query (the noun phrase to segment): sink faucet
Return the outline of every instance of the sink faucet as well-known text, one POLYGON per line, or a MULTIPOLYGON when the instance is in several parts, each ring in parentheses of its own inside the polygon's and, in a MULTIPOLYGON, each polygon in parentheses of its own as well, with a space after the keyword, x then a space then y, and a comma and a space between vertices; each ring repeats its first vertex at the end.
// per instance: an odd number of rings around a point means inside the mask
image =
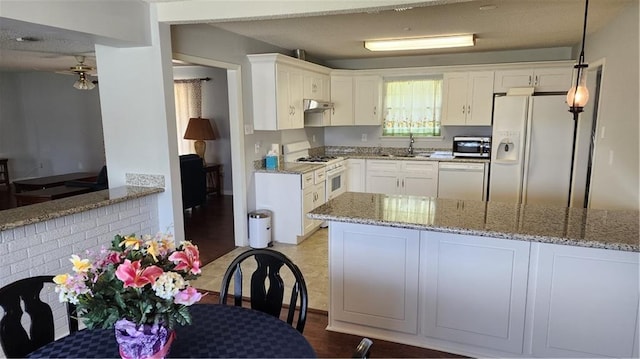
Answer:
POLYGON ((410 133, 410 141, 408 149, 408 153, 409 155, 413 155, 414 154, 414 150, 413 146, 414 140, 412 133, 410 133))

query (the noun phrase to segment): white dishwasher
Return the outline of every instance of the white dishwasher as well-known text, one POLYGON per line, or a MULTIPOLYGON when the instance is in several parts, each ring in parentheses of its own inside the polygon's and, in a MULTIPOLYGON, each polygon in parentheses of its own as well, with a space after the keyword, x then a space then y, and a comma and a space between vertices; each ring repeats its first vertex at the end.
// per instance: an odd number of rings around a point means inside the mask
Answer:
POLYGON ((485 163, 443 162, 439 162, 438 183, 438 198, 456 199, 465 200, 485 200, 486 196, 486 185, 485 180, 486 176, 485 163))

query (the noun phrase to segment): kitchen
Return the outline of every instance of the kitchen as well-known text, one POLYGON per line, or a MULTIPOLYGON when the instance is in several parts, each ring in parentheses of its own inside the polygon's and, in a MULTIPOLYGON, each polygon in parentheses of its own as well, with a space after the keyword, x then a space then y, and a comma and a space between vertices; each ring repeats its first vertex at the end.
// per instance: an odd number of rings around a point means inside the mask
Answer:
MULTIPOLYGON (((637 70, 637 41, 626 33, 637 34, 637 4, 628 11, 621 12, 608 26, 587 41, 587 58, 594 61, 607 57, 607 74, 604 78, 604 90, 600 115, 606 130, 601 137, 596 157, 597 169, 592 186, 595 194, 591 205, 608 208, 638 208, 637 150, 629 151, 628 144, 637 144, 637 110, 624 105, 637 101, 637 89, 627 83, 637 70)), ((253 162, 263 158, 272 143, 290 143, 307 140, 315 146, 361 146, 363 137, 370 141, 379 137, 379 129, 374 127, 352 127, 275 131, 259 131, 246 135, 237 152, 243 155, 240 162, 246 162, 246 166, 237 166, 240 176, 234 175, 234 180, 247 176, 246 185, 242 182, 234 184, 234 188, 248 188, 246 209, 254 208, 253 162), (256 143, 260 144, 258 155, 254 152, 256 143)), ((195 64, 200 58, 214 59, 231 64, 243 64, 242 76, 248 90, 250 75, 245 54, 274 52, 273 47, 261 45, 243 49, 241 55, 226 53, 215 48, 236 48, 236 44, 247 40, 228 34, 196 25, 175 28, 174 53, 192 55, 195 64), (216 39, 211 42, 212 46, 202 47, 200 41, 192 41, 191 38, 200 38, 204 34, 216 39)), ((102 90, 110 100, 102 105, 109 109, 104 120, 108 122, 119 116, 132 123, 141 124, 140 129, 132 128, 131 132, 144 138, 149 148, 141 149, 144 153, 167 147, 165 138, 160 135, 150 138, 140 131, 149 123, 156 124, 158 103, 163 103, 164 99, 137 103, 136 119, 132 121, 129 111, 112 108, 119 102, 108 95, 112 91, 122 91, 124 95, 144 93, 157 86, 142 86, 136 82, 131 93, 116 84, 110 88, 108 78, 104 78, 102 90)), ((115 77, 122 78, 127 74, 133 74, 132 78, 155 78, 159 66, 139 67, 132 69, 126 65, 110 67, 107 63, 103 68, 115 77), (138 76, 139 71, 148 76, 138 76)), ((107 141, 108 159, 123 164, 114 169, 114 176, 137 164, 136 159, 119 152, 117 139, 110 137, 107 141)), ((569 54, 550 56, 551 50, 544 57, 545 51, 515 52, 509 55, 513 62, 524 61, 533 57, 539 61, 554 59, 570 60, 574 57, 569 54)), ((472 132, 467 130, 459 133, 446 133, 447 140, 430 145, 417 141, 416 148, 447 148, 453 135, 464 135, 472 132)), ((242 134, 243 125, 252 125, 254 113, 250 99, 250 93, 245 93, 246 104, 243 109, 248 119, 240 124, 242 134)), ((142 60, 145 64, 148 58, 134 50, 118 49, 118 57, 124 53, 131 56, 126 60, 142 60)), ((165 168, 153 168, 152 163, 162 163, 166 161, 147 161, 142 168, 151 173, 169 173, 165 168)), ((406 139, 385 141, 383 147, 405 148, 409 143, 406 139)), ((393 59, 395 65, 387 67, 410 66, 411 59, 393 59)), ((471 58, 478 63, 487 62, 483 55, 476 55, 471 58)), ((454 63, 464 63, 469 61, 467 57, 461 55, 454 63)), ((372 68, 383 67, 384 60, 374 61, 372 68)), ((163 200, 159 207, 170 208, 170 201, 163 200)), ((354 61, 345 60, 339 68, 349 68, 348 64, 354 61)), ((246 236, 239 235, 239 244, 246 244, 246 236)), ((110 53, 103 49, 104 58, 108 61, 110 53)), ((171 222, 165 213, 162 222, 171 222)), ((246 210, 241 218, 246 221, 246 210)), ((447 56, 442 62, 453 59, 447 56)), ((506 54, 493 54, 498 57, 506 54)), ((164 12, 165 19, 170 17, 164 12)))

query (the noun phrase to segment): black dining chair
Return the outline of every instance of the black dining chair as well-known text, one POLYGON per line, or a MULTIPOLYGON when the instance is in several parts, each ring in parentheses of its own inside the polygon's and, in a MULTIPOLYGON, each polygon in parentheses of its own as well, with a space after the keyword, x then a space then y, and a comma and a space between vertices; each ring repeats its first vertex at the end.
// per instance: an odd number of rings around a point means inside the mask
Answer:
MULTIPOLYGON (((53 276, 36 276, 19 280, 0 288, 0 306, 4 309, 4 314, 0 321, 0 343, 6 357, 23 357, 37 349, 53 341, 55 330, 53 314, 50 306, 39 299, 45 283, 53 283, 53 276), (24 307, 24 312, 30 316, 31 323, 27 333, 21 322, 23 313, 21 301, 24 307)), ((78 324, 75 306, 68 303, 67 308, 69 331, 74 332, 78 331, 78 324)))
POLYGON ((360 342, 356 348, 356 349, 352 355, 352 358, 368 358, 370 353, 371 347, 373 344, 372 340, 368 338, 363 338, 360 342))
POLYGON ((241 263, 250 257, 255 259, 257 267, 251 276, 250 297, 251 308, 267 313, 279 318, 283 307, 283 301, 285 290, 285 285, 280 273, 280 268, 284 265, 291 271, 294 277, 294 281, 288 306, 287 323, 293 326, 296 307, 299 297, 299 313, 295 327, 301 334, 304 329, 308 304, 308 295, 305 281, 300 270, 290 259, 280 252, 268 249, 250 249, 234 259, 227 269, 222 280, 220 295, 220 304, 226 305, 230 282, 234 279, 234 306, 242 306, 242 287, 243 277, 241 263))

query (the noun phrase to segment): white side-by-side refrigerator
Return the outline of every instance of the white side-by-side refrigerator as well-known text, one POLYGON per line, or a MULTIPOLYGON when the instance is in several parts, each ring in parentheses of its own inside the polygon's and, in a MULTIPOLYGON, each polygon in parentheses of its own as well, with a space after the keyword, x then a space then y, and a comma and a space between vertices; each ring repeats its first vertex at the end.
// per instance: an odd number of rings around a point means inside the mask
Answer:
POLYGON ((567 206, 570 188, 570 177, 573 141, 573 120, 563 95, 540 95, 530 96, 518 95, 516 96, 498 96, 494 100, 493 128, 489 191, 489 200, 493 201, 532 204, 556 205, 567 206))

